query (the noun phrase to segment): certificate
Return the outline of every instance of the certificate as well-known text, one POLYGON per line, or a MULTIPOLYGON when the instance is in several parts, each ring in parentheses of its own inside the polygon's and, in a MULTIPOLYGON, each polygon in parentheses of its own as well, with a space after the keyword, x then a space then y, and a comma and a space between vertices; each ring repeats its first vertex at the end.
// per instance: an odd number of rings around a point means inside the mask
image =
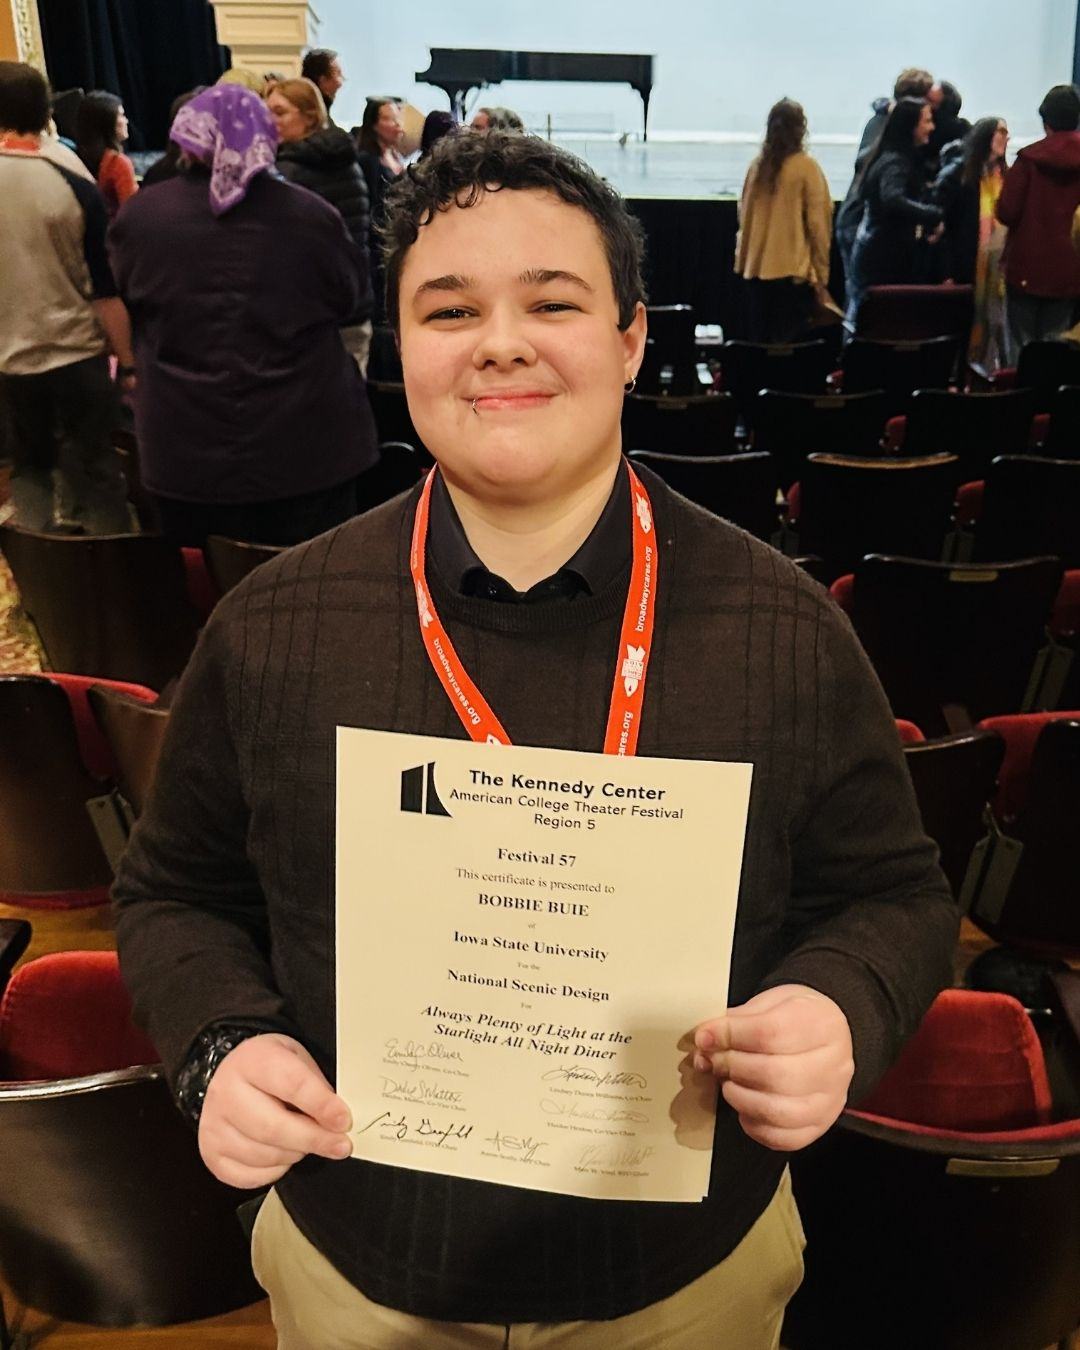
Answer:
POLYGON ((724 1011, 752 772, 749 764, 624 757, 339 728, 337 738, 337 1089, 351 1108, 354 1156, 383 1164, 581 1197, 698 1203, 708 1192, 716 1083, 691 1069, 693 1028, 724 1011))

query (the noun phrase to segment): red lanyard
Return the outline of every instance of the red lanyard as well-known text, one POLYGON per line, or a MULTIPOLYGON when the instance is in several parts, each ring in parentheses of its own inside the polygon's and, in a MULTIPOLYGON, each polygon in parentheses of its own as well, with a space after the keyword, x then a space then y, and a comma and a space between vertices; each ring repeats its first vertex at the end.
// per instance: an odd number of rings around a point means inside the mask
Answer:
MULTIPOLYGON (((657 565, 651 502, 644 486, 627 461, 625 465, 630 480, 633 541, 633 561, 604 743, 605 754, 633 755, 636 751, 654 623, 657 565)), ((432 484, 436 468, 426 478, 417 506, 410 553, 410 566, 415 589, 421 633, 432 666, 466 730, 474 741, 508 745, 512 742, 492 709, 466 672, 435 609, 427 583, 425 562, 432 484)))

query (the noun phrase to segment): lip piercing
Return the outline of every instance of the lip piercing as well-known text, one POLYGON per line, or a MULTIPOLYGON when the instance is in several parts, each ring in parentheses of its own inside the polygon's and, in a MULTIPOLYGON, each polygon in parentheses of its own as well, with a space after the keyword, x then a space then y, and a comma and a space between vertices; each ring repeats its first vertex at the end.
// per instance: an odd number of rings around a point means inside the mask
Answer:
POLYGON ((478 415, 477 403, 477 399, 473 398, 471 402, 471 407, 473 414, 478 415))

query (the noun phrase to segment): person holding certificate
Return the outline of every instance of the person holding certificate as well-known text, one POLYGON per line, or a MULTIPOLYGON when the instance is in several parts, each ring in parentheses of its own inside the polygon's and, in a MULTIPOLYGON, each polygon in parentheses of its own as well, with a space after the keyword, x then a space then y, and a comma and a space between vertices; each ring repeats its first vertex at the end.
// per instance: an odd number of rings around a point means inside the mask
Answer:
POLYGON ((958 915, 919 818, 887 702, 843 614, 796 565, 622 459, 619 414, 645 349, 641 232, 618 195, 575 157, 537 138, 499 133, 444 140, 388 194, 384 239, 388 314, 398 333, 412 421, 438 466, 422 486, 262 567, 218 604, 178 692, 152 800, 134 832, 115 887, 122 970, 214 1175, 237 1187, 273 1187, 257 1219, 252 1253, 283 1347, 776 1347, 785 1304, 800 1282, 802 1237, 784 1165, 875 1084, 949 976, 958 915), (655 1091, 641 1068, 655 1028, 675 1086, 659 1098, 684 1155, 706 1159, 697 1192, 650 1173, 655 1091), (678 1049, 667 1040, 666 1008, 701 978, 703 949, 715 965, 715 1002, 700 1008, 678 1049), (496 1053, 543 1070, 544 1089, 527 1099, 507 1077, 498 1119, 496 1053), (723 955, 707 900, 718 874, 732 875, 731 961, 723 955), (564 1135, 581 1138, 568 1173, 542 1167, 564 1135), (348 1014, 355 998, 379 1033, 382 1060, 363 1059, 371 1025, 348 1014), (402 744, 400 783, 379 787, 387 754, 402 744), (715 845, 692 831, 713 820, 715 845))

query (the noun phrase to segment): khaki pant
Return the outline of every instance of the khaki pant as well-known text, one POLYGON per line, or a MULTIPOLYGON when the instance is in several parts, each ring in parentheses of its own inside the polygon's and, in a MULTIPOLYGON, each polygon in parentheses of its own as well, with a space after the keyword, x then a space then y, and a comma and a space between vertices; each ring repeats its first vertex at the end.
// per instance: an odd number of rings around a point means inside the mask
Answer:
POLYGON ((270 1297, 279 1350, 513 1350, 763 1350, 777 1350, 784 1308, 802 1280, 804 1238, 786 1170, 774 1198, 738 1247, 720 1264, 670 1297, 615 1320, 500 1325, 435 1321, 408 1315, 370 1301, 338 1273, 298 1230, 272 1190, 258 1214, 252 1241, 255 1275, 270 1297))

